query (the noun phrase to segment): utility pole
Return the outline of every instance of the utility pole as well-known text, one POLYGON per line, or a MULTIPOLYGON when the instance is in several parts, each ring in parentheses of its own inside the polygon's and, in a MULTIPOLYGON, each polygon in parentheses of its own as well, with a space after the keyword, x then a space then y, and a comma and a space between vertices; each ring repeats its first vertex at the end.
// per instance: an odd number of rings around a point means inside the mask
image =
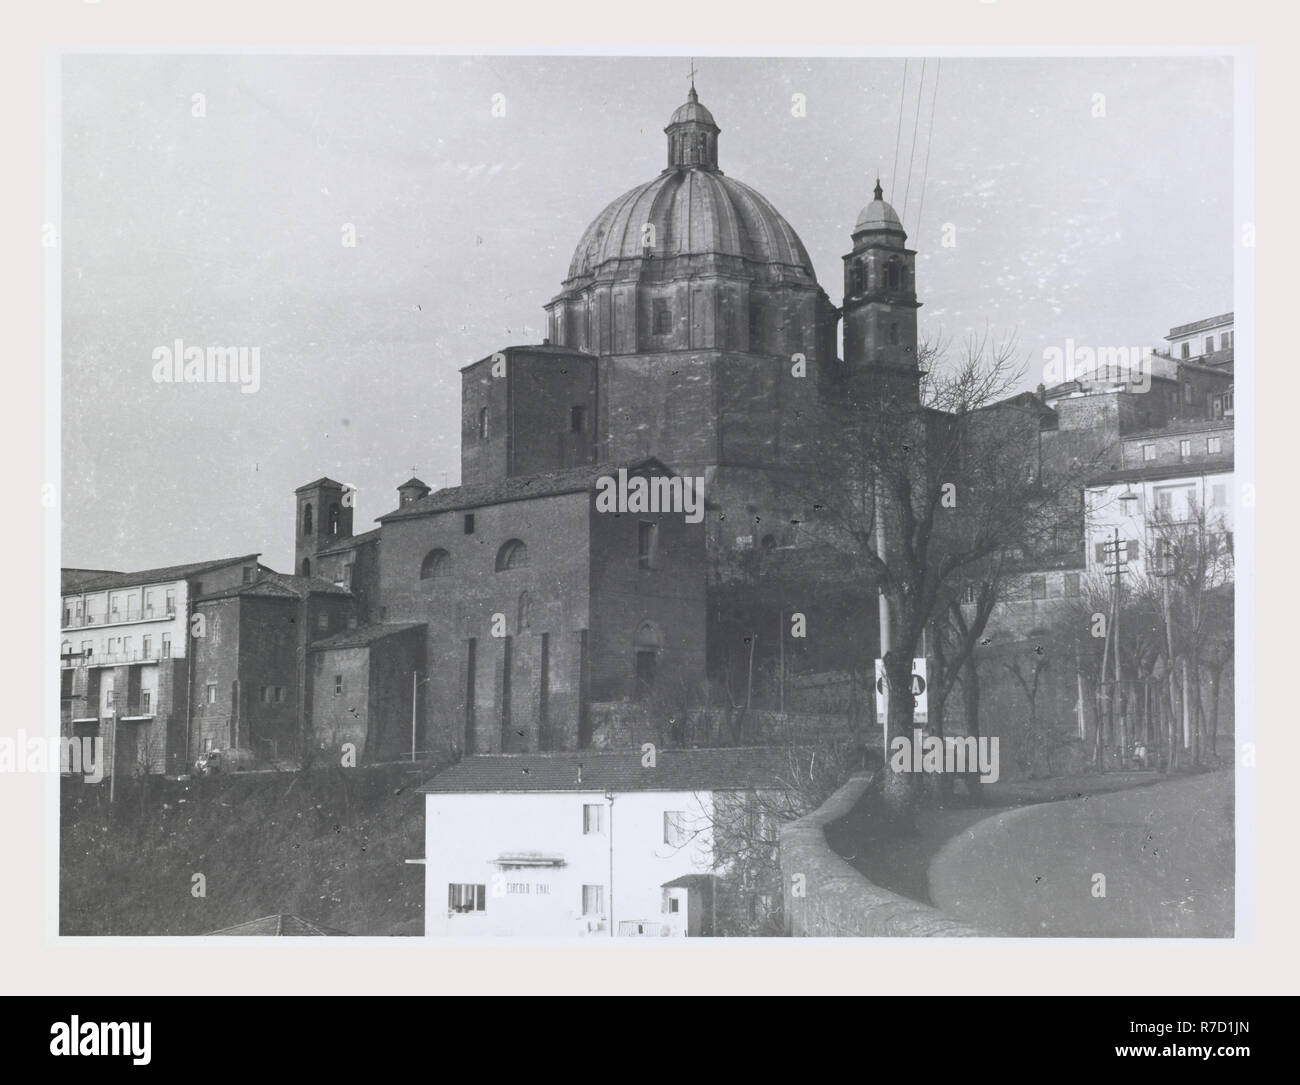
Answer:
POLYGON ((1118 716, 1119 764, 1122 769, 1124 762, 1124 756, 1127 746, 1126 737, 1125 698, 1122 682, 1122 676, 1120 642, 1120 617, 1122 584, 1121 551, 1118 528, 1114 532, 1115 574, 1113 607, 1114 615, 1113 625, 1115 637, 1114 672, 1116 685, 1115 690, 1119 711, 1118 716))
POLYGON ((779 651, 779 712, 784 717, 784 691, 785 675, 784 652, 784 614, 782 609, 779 613, 778 629, 780 650, 779 651))
POLYGON ((750 645, 748 667, 746 706, 747 712, 750 708, 752 699, 752 684, 754 652, 758 634, 755 632, 750 635, 750 645))
MULTIPOLYGON (((888 758, 889 746, 889 717, 888 706, 889 696, 888 673, 885 661, 890 649, 890 614, 888 598, 882 587, 879 591, 878 599, 880 654, 882 665, 884 692, 876 691, 881 700, 883 737, 882 748, 888 758)), ((877 558, 883 562, 885 550, 885 536, 879 491, 879 480, 877 476, 873 488, 876 549, 877 558)))
POLYGON ((414 763, 416 759, 417 702, 418 682, 417 680, 418 672, 413 670, 412 679, 412 702, 411 725, 411 759, 414 763))

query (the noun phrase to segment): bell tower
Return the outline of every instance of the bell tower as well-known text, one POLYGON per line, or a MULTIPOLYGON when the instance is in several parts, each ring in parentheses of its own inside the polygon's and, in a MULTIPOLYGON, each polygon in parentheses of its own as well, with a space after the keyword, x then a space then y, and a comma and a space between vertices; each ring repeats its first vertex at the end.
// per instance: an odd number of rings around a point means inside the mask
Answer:
POLYGON ((295 561, 294 575, 309 576, 316 574, 316 556, 319 551, 352 536, 353 532, 353 509, 351 500, 346 499, 347 488, 342 484, 325 476, 296 490, 295 561))
POLYGON ((917 308, 915 284, 915 251, 906 247, 907 236, 896 212, 883 198, 882 186, 877 178, 873 200, 861 211, 852 233, 853 250, 844 257, 844 359, 851 376, 869 375, 890 386, 891 393, 915 403, 918 398, 917 308))

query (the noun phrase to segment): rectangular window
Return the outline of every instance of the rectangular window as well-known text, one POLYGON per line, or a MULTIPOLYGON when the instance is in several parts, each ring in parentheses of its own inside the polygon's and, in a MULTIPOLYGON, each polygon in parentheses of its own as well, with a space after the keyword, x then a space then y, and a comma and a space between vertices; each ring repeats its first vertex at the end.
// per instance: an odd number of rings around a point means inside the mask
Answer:
POLYGON ((656 560, 658 523, 642 521, 638 525, 638 559, 639 569, 650 570, 656 568, 656 560))
POLYGON ((171 657, 171 635, 167 633, 161 634, 161 657, 165 659, 171 657))
POLYGON ((122 638, 122 652, 125 657, 129 658, 132 648, 132 639, 129 635, 122 638))
POLYGON ((459 913, 481 912, 485 910, 486 888, 485 884, 449 884, 448 908, 450 912, 459 913))
POLYGON ((1179 441, 1179 454, 1181 458, 1186 458, 1191 456, 1191 439, 1185 439, 1179 441))
POLYGON ((274 696, 276 703, 283 703, 285 699, 285 688, 280 686, 276 686, 274 696))
POLYGON ((686 842, 688 835, 686 827, 686 815, 684 811, 665 811, 663 817, 663 833, 664 843, 673 846, 680 846, 686 842))
POLYGON ((664 299, 654 299, 653 304, 653 334, 658 335, 666 335, 672 331, 672 316, 668 301, 664 299))
POLYGON ((1207 454, 1220 454, 1222 450, 1222 437, 1209 437, 1206 442, 1206 450, 1207 454))
POLYGON ((1068 598, 1077 598, 1080 594, 1080 574, 1076 573, 1066 573, 1064 577, 1064 595, 1068 598))
POLYGON ((605 833, 605 806, 601 804, 583 804, 583 835, 596 835, 605 833))
POLYGON ((1184 342, 1181 346, 1181 356, 1184 360, 1190 357, 1190 343, 1184 342))
POLYGON ((1035 600, 1042 600, 1047 598, 1047 579, 1045 575, 1033 575, 1030 579, 1031 598, 1035 600))
POLYGON ((1206 354, 1212 353, 1214 350, 1214 336, 1210 335, 1205 338, 1204 345, 1204 349, 1206 354))
POLYGON ((1138 540, 1127 540, 1124 544, 1126 559, 1131 562, 1137 560, 1139 553, 1138 540))
POLYGON ((93 653, 93 642, 89 641, 82 641, 80 644, 80 649, 84 660, 89 660, 93 653))
POLYGON ((353 568, 353 563, 348 563, 343 566, 342 579, 343 584, 350 587, 352 582, 353 568))
POLYGON ((582 885, 582 915, 587 916, 596 916, 603 915, 605 910, 604 904, 605 890, 604 885, 582 885))
POLYGON ((333 692, 336 697, 343 695, 343 679, 342 675, 335 674, 334 679, 334 687, 333 692))
POLYGON ((142 714, 147 715, 151 714, 152 708, 152 691, 144 690, 141 694, 141 704, 142 714))
POLYGON ((667 899, 667 912, 671 914, 677 914, 680 910, 680 898, 674 896, 667 899))
POLYGON ((142 658, 149 659, 153 658, 152 639, 152 635, 144 635, 142 638, 142 658))
POLYGON ((475 528, 475 521, 474 514, 465 514, 463 524, 463 534, 470 535, 474 534, 475 528))
POLYGON ((208 683, 205 688, 205 702, 210 705, 216 703, 216 694, 217 688, 215 683, 208 683))
POLYGON ((243 583, 247 584, 252 581, 253 571, 252 567, 243 567, 242 574, 243 583))
POLYGON ((168 615, 174 615, 176 611, 176 596, 174 591, 168 590, 165 596, 165 610, 168 615))
POLYGON ((262 686, 260 689, 260 702, 264 704, 270 703, 271 699, 271 689, 267 686, 262 686))
POLYGON ((1223 332, 1221 339, 1221 349, 1226 350, 1232 346, 1234 333, 1231 331, 1223 332))
POLYGON ((488 411, 485 406, 478 411, 476 427, 478 440, 486 440, 488 436, 488 411))
POLYGON ((320 612, 317 616, 317 629, 320 631, 328 631, 330 623, 329 620, 329 616, 327 612, 320 612))
POLYGON ((1143 461, 1153 461, 1156 457, 1156 448, 1155 444, 1143 444, 1142 449, 1143 461))
POLYGON ((570 429, 572 433, 580 433, 585 432, 586 407, 582 405, 573 405, 570 410, 570 429))

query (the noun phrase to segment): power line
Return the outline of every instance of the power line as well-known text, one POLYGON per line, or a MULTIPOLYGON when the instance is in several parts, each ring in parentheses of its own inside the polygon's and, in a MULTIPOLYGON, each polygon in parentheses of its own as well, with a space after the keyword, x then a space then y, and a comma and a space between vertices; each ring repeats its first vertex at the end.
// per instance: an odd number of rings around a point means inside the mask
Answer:
POLYGON ((918 99, 914 119, 914 128, 911 146, 909 154, 909 163, 902 218, 905 222, 913 167, 919 124, 919 116, 923 98, 924 80, 926 61, 923 57, 920 81, 917 92, 918 99))
POLYGON ((899 150, 901 143, 901 130, 907 78, 908 58, 905 58, 905 63, 900 101, 898 127, 896 138, 896 144, 890 190, 891 199, 893 197, 896 186, 896 179, 899 150))
POLYGON ((934 119, 942 57, 937 60, 927 138, 927 147, 923 170, 923 174, 918 205, 918 213, 916 227, 918 238, 920 233, 921 216, 928 173, 928 165, 932 143, 934 119))

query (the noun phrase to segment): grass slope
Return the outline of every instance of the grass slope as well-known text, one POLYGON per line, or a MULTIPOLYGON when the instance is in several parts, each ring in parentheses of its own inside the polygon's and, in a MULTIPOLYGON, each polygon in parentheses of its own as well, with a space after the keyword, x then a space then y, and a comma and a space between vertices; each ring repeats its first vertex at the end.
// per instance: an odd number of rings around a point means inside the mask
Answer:
POLYGON ((137 781, 121 781, 110 810, 107 783, 89 786, 65 777, 61 799, 60 846, 60 930, 63 935, 201 935, 270 914, 288 913, 355 935, 422 935, 424 867, 403 861, 424 856, 423 803, 414 788, 435 773, 437 765, 420 763, 312 770, 304 773, 251 774, 176 781, 152 780, 146 792, 137 781), (203 874, 206 896, 194 896, 195 874, 203 874))

